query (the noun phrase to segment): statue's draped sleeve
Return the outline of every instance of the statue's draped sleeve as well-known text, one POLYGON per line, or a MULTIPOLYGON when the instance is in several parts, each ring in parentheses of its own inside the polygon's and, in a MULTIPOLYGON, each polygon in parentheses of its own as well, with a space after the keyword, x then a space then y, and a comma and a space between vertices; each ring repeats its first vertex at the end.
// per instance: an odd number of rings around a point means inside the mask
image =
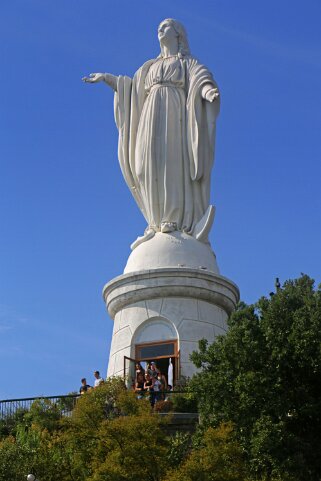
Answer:
POLYGON ((140 192, 135 171, 135 151, 137 131, 139 122, 145 99, 145 93, 144 84, 147 73, 150 66, 155 60, 150 60, 143 65, 136 73, 133 79, 126 76, 119 76, 117 83, 117 90, 114 97, 114 109, 115 121, 119 132, 118 149, 118 156, 121 169, 126 182, 144 216, 145 216, 145 210, 140 196, 140 192))
POLYGON ((206 84, 211 84, 213 88, 217 88, 217 85, 207 68, 200 64, 194 59, 189 59, 187 62, 188 78, 189 82, 188 88, 186 109, 187 123, 187 138, 190 163, 190 171, 191 179, 200 181, 209 177, 213 164, 214 159, 216 119, 219 113, 220 105, 220 97, 211 103, 203 99, 201 95, 202 87, 206 84))

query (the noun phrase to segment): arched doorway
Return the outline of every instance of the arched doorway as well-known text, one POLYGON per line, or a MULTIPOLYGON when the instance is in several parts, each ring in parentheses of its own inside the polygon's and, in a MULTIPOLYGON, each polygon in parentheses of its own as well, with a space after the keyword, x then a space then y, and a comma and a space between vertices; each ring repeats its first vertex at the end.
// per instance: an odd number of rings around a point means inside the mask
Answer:
POLYGON ((124 377, 126 377, 129 385, 135 384, 135 363, 140 362, 146 371, 148 365, 152 362, 156 363, 157 368, 164 374, 167 380, 171 382, 173 387, 179 377, 179 357, 178 334, 176 329, 173 323, 167 319, 161 318, 153 318, 147 320, 137 328, 134 334, 131 348, 132 356, 131 358, 124 356, 124 377))

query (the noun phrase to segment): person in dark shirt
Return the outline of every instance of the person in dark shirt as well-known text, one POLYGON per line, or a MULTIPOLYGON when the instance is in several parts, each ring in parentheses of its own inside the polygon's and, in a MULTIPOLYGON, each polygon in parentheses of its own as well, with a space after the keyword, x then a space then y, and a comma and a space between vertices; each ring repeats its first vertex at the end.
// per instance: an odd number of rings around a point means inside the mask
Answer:
POLYGON ((145 375, 144 390, 150 393, 149 399, 150 401, 151 406, 154 407, 155 401, 155 397, 153 385, 154 385, 154 378, 152 378, 147 372, 145 375))
POLYGON ((87 384, 86 378, 82 378, 81 380, 81 384, 82 384, 79 390, 80 394, 82 395, 86 392, 91 389, 91 386, 87 384))
POLYGON ((141 399, 143 398, 143 394, 145 390, 144 387, 144 376, 141 371, 137 374, 137 376, 134 389, 137 394, 137 399, 141 399))
POLYGON ((139 374, 142 374, 144 379, 145 374, 145 371, 140 362, 137 362, 135 366, 136 376, 136 381, 139 374))

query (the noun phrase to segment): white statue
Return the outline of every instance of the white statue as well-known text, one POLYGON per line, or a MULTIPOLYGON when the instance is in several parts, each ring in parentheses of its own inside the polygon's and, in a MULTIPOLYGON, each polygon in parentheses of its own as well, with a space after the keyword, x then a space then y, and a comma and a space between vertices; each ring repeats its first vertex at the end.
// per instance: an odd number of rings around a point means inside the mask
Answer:
POLYGON ((214 207, 209 205, 210 189, 210 175, 214 158, 215 136, 215 125, 219 110, 219 94, 217 86, 210 72, 191 55, 184 27, 177 20, 165 19, 159 26, 158 31, 161 53, 156 59, 149 60, 137 71, 132 79, 126 76, 116 76, 104 73, 94 73, 82 79, 86 82, 93 83, 103 81, 115 90, 114 104, 115 118, 119 133, 118 156, 124 178, 148 224, 144 236, 137 239, 132 248, 154 236, 156 232, 168 233, 176 230, 184 232, 203 242, 207 242, 207 237, 214 218, 214 207))

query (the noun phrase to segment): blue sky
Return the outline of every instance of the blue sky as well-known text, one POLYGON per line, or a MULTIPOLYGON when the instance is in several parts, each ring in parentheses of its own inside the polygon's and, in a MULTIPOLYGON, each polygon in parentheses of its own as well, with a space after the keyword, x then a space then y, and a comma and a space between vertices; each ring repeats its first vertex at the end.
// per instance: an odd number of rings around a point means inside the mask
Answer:
POLYGON ((158 55, 157 26, 163 18, 173 17, 182 21, 188 32, 192 53, 212 70, 221 90, 222 107, 217 129, 217 148, 212 180, 212 200, 217 209, 211 240, 222 274, 239 284, 243 301, 252 302, 272 290, 276 275, 283 281, 306 273, 321 282, 320 167, 321 4, 319 0, 272 0, 268 2, 225 0, 97 1, 69 0, 12 0, 1 5, 0 26, 1 79, 0 98, 0 151, 1 155, 0 198, 1 233, 0 240, 0 399, 39 395, 63 394, 78 389, 83 375, 91 382, 94 368, 106 373, 112 327, 101 296, 103 285, 122 272, 130 252, 129 245, 145 229, 145 223, 123 181, 117 159, 117 133, 113 116, 113 94, 105 85, 83 85, 81 76, 99 71, 131 75, 146 60, 158 55))

